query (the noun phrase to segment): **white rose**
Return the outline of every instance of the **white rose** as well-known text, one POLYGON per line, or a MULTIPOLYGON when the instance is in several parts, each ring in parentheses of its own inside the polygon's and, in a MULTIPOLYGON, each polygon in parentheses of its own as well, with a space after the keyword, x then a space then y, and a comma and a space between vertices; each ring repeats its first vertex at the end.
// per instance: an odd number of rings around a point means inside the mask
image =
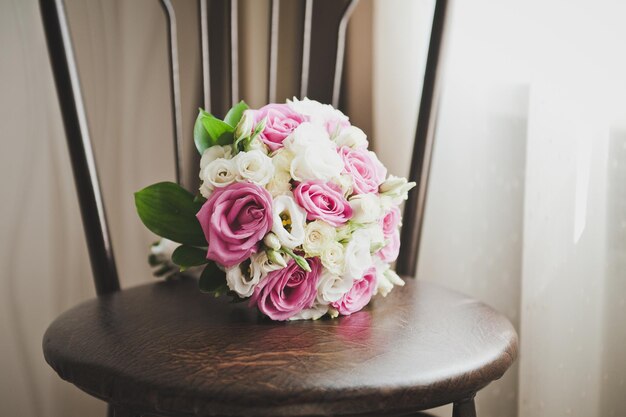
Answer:
POLYGON ((238 174, 241 178, 262 186, 266 185, 274 175, 274 166, 271 159, 269 157, 259 150, 254 150, 247 152, 240 152, 233 158, 238 174))
POLYGON ((234 134, 235 139, 239 139, 250 136, 254 127, 254 119, 253 112, 249 110, 245 110, 243 114, 236 127, 234 134))
POLYGON ((354 283, 354 279, 346 275, 342 276, 336 275, 328 271, 324 271, 319 279, 318 288, 318 297, 327 304, 338 301, 346 293, 351 289, 354 283))
POLYGON ((316 320, 320 318, 329 311, 329 306, 326 304, 324 304, 317 302, 311 308, 305 309, 301 311, 295 315, 289 318, 290 321, 299 320, 316 320))
POLYGON ((229 145, 224 146, 216 145, 206 149, 203 153, 201 158, 200 165, 200 172, 210 163, 220 158, 231 159, 232 155, 232 147, 229 145))
POLYGON ((269 248, 273 250, 279 250, 281 246, 280 242, 275 234, 270 232, 271 233, 267 233, 263 240, 263 243, 269 248))
POLYGON ((250 141, 246 148, 246 151, 250 151, 257 150, 261 152, 265 155, 269 155, 269 148, 257 137, 256 137, 250 141))
POLYGON ((349 222, 344 225, 341 226, 336 229, 336 239, 338 242, 342 242, 344 243, 350 240, 353 232, 354 231, 356 227, 360 227, 360 225, 355 225, 355 224, 351 222, 349 222))
POLYGON ((343 162, 337 151, 329 147, 312 145, 297 153, 291 164, 290 171, 291 176, 297 181, 312 180, 317 179, 327 181, 339 177, 344 167, 343 162))
POLYGON ((363 131, 359 128, 355 126, 348 126, 340 131, 337 137, 333 138, 338 147, 345 146, 353 148, 367 148, 368 144, 367 137, 363 131))
POLYGON ((381 222, 375 222, 367 224, 363 229, 367 234, 370 241, 370 251, 373 253, 379 250, 385 246, 385 241, 384 232, 380 223, 381 222))
POLYGON ((210 184, 206 182, 202 182, 202 183, 199 188, 200 193, 205 199, 209 199, 213 191, 213 186, 210 184))
POLYGON ((377 283, 375 290, 373 294, 380 294, 384 297, 386 297, 395 285, 400 286, 404 286, 405 282, 391 269, 389 264, 382 262, 377 256, 374 263, 376 269, 377 283))
POLYGON ((325 268, 329 271, 337 275, 343 275, 344 271, 344 248, 342 244, 338 242, 332 242, 321 252, 320 257, 322 263, 325 268))
POLYGON ((416 182, 408 182, 406 178, 398 177, 391 175, 380 185, 379 189, 382 196, 388 197, 392 199, 393 203, 397 205, 408 198, 408 193, 412 188, 416 186, 416 182))
POLYGON ((359 194, 352 197, 349 202, 353 210, 353 216, 351 221, 358 223, 368 223, 376 221, 382 216, 382 210, 380 198, 374 194, 359 194))
POLYGON ((285 140, 283 143, 288 152, 294 156, 290 164, 289 172, 293 178, 299 181, 313 179, 328 180, 339 177, 344 167, 343 161, 336 151, 336 146, 330 139, 325 129, 320 126, 310 123, 303 123, 296 128, 285 140))
POLYGON ((344 124, 348 124, 349 118, 340 111, 327 104, 323 104, 305 97, 302 101, 294 97, 293 100, 287 100, 288 106, 293 110, 299 113, 307 116, 312 123, 322 126, 326 129, 330 128, 330 131, 333 131, 344 124))
POLYGON ((384 274, 387 279, 393 284, 397 286, 405 286, 405 281, 392 269, 390 268, 386 270, 384 274))
POLYGON ((285 267, 271 261, 265 251, 261 251, 250 256, 251 264, 250 266, 251 274, 254 278, 258 277, 259 280, 264 278, 269 272, 281 269, 285 267))
POLYGON ((259 283, 261 276, 260 274, 253 274, 251 270, 251 264, 248 262, 244 262, 225 269, 227 285, 229 289, 237 293, 240 297, 244 298, 249 297, 253 294, 255 286, 259 283))
POLYGON ((270 194, 274 197, 284 194, 289 194, 291 191, 291 176, 289 172, 281 171, 276 171, 274 175, 270 180, 266 186, 266 188, 270 194))
POLYGON ((320 220, 316 220, 305 225, 305 236, 303 244, 303 248, 308 256, 319 256, 335 239, 336 229, 327 223, 320 220))
POLYGON ((273 155, 271 156, 276 172, 284 172, 289 173, 290 169, 291 163, 295 155, 290 151, 284 148, 280 148, 280 149, 273 153, 273 155))
POLYGON ((381 206, 382 211, 385 212, 398 205, 397 203, 394 203, 394 199, 386 195, 380 194, 379 195, 381 206))
POLYGON ((331 149, 336 149, 336 145, 331 140, 326 130, 321 126, 307 122, 306 122, 299 125, 283 142, 284 147, 295 155, 304 151, 312 146, 319 146, 331 149))
POLYGON ((284 194, 275 197, 273 204, 273 224, 272 231, 278 238, 282 246, 292 249, 302 244, 305 236, 304 229, 306 221, 306 213, 295 201, 291 195, 284 194))
POLYGON ((237 173, 235 165, 231 159, 219 158, 211 162, 201 170, 200 178, 202 179, 203 185, 200 190, 202 194, 206 197, 205 193, 210 193, 211 190, 216 187, 224 187, 234 182, 237 177, 237 173))
POLYGON ((352 176, 348 174, 341 174, 335 181, 335 182, 341 189, 343 194, 346 198, 353 193, 353 185, 354 181, 352 176))
POLYGON ((345 274, 353 279, 360 279, 368 269, 372 266, 373 260, 370 251, 370 247, 371 243, 369 239, 369 235, 366 231, 359 229, 352 234, 352 238, 346 247, 344 256, 345 268, 345 274))

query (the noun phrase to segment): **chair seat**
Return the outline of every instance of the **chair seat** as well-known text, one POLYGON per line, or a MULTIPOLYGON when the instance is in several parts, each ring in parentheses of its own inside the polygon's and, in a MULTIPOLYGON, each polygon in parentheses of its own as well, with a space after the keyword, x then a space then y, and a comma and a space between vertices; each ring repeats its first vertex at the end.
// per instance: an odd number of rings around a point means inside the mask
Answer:
POLYGON ((449 403, 469 396, 503 375, 517 355, 517 334, 507 319, 487 305, 434 284, 408 279, 405 288, 397 288, 386 298, 376 297, 368 308, 351 316, 325 320, 275 323, 261 317, 246 305, 200 293, 195 279, 187 279, 143 285, 85 302, 64 313, 51 324, 44 336, 43 346, 46 360, 60 376, 90 394, 115 405, 122 405, 138 412, 188 416, 242 416, 377 415, 417 411, 449 403))

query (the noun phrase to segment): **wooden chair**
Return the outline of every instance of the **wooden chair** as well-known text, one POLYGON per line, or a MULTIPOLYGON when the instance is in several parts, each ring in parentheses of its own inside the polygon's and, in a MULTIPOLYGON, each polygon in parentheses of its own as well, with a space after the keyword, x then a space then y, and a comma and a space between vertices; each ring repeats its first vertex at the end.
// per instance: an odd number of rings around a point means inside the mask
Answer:
MULTIPOLYGON (((41 8, 72 164, 98 297, 65 312, 51 324, 43 339, 45 359, 62 378, 111 405, 109 415, 222 416, 368 416, 421 415, 419 411, 453 402, 454 417, 475 417, 474 395, 489 383, 501 377, 517 356, 517 335, 508 320, 488 306, 445 288, 408 278, 406 287, 397 289, 386 298, 376 298, 369 308, 352 316, 331 320, 277 323, 262 320, 248 307, 203 295, 192 278, 154 283, 120 291, 119 284, 82 101, 78 77, 62 0, 40 0, 41 8)), ((300 96, 307 95, 337 104, 340 90, 346 24, 356 1, 305 1, 300 96), (327 45, 320 45, 312 36, 318 6, 336 10, 335 18, 326 20, 327 45), (309 73, 310 58, 316 54, 332 54, 328 68, 309 73), (331 23, 336 31, 327 30, 331 23)), ((398 271, 405 275, 414 276, 437 106, 438 64, 442 48, 447 0, 438 0, 436 5, 410 177, 420 184, 407 203, 398 271)), ((236 60, 227 60, 236 44, 237 1, 200 1, 202 34, 205 104, 216 108, 238 99, 236 60), (214 76, 230 78, 229 98, 210 90, 214 76), (233 47, 214 48, 209 35, 221 30, 233 47), (209 24, 212 13, 231 17, 222 27, 209 24), (209 58, 215 52, 224 54, 218 68, 209 58)), ((178 81, 175 13, 169 1, 162 0, 169 24, 175 147, 177 162, 182 138, 178 81)), ((276 44, 279 0, 272 0, 269 99, 276 98, 276 44)), ((178 180, 181 176, 181 163, 177 163, 178 180)))

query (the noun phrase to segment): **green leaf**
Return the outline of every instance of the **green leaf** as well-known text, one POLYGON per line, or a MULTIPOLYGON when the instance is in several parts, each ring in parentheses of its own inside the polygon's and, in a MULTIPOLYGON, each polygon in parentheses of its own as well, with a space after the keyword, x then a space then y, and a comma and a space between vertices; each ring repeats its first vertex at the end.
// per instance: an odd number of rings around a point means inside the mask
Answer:
POLYGON ((202 121, 203 117, 205 117, 209 114, 200 108, 196 121, 195 121, 193 133, 194 137, 194 142, 200 154, 202 154, 206 148, 209 148, 211 140, 208 133, 204 127, 202 121))
POLYGON ((216 118, 213 115, 203 116, 202 121, 203 125, 209 136, 211 140, 210 147, 217 144, 222 145, 227 145, 232 143, 234 139, 233 136, 234 128, 225 122, 216 118))
POLYGON ((194 200, 192 200, 196 203, 204 204, 207 200, 203 195, 198 192, 194 197, 194 200))
POLYGON ((209 262, 201 274, 199 281, 199 289, 203 292, 210 292, 217 293, 225 287, 226 283, 226 277, 225 272, 220 269, 214 262, 209 262))
POLYGON ((206 249, 202 249, 184 245, 182 245, 177 248, 174 251, 171 258, 173 263, 181 267, 181 271, 190 267, 196 266, 203 265, 210 262, 206 257, 206 249))
POLYGON ((154 233, 169 240, 188 245, 203 247, 208 245, 201 227, 196 217, 196 213, 200 210, 202 204, 194 202, 194 196, 177 184, 169 182, 162 182, 147 187, 135 193, 135 203, 138 214, 145 226, 154 233))
POLYGON ((227 113, 223 121, 228 124, 232 127, 235 128, 239 122, 243 115, 244 111, 248 109, 249 107, 243 100, 233 106, 227 113))
POLYGON ((220 120, 203 110, 200 110, 194 126, 194 140, 196 147, 201 154, 208 148, 215 145, 227 145, 233 142, 233 136, 234 128, 227 123, 220 120))

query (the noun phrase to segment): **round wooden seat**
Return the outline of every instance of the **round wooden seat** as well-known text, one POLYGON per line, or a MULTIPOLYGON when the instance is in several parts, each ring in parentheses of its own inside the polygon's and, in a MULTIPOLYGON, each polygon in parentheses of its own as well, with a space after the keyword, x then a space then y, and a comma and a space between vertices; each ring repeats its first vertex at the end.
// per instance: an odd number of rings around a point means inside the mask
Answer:
POLYGON ((466 398, 502 376, 515 359, 517 352, 517 335, 507 319, 486 305, 436 285, 408 279, 405 288, 397 288, 386 298, 376 297, 369 308, 352 316, 329 320, 275 323, 259 317, 255 310, 201 293, 193 278, 136 287, 85 302, 61 315, 47 330, 43 343, 46 360, 60 376, 90 394, 113 404, 128 407, 136 412, 197 416, 292 416, 369 414, 376 415, 415 411, 434 407, 466 398))

